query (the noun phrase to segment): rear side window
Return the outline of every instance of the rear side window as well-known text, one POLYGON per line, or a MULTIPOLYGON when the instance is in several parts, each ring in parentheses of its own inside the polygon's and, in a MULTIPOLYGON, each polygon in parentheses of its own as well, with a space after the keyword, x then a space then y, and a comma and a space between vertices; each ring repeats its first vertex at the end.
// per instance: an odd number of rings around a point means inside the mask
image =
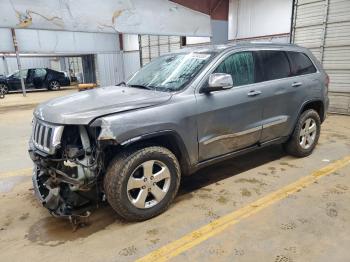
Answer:
POLYGON ((286 53, 282 51, 265 50, 267 51, 258 51, 258 55, 260 59, 261 69, 262 67, 264 77, 264 81, 272 80, 277 79, 289 77, 291 75, 289 62, 286 53))
POLYGON ((214 73, 223 73, 230 74, 232 77, 234 86, 239 86, 244 85, 251 84, 255 82, 255 73, 254 58, 252 52, 239 52, 241 53, 236 53, 229 56, 215 69, 214 73))
POLYGON ((292 72, 292 76, 304 75, 307 74, 314 73, 317 71, 315 67, 308 56, 303 53, 297 52, 287 52, 291 62, 292 72))
POLYGON ((45 77, 46 74, 46 70, 45 69, 37 68, 39 69, 35 69, 35 72, 34 77, 45 77))

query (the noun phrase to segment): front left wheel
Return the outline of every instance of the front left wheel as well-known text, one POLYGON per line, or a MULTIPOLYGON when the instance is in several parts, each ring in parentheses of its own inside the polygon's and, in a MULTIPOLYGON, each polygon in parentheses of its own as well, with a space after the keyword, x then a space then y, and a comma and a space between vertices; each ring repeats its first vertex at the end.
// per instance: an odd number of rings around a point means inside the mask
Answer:
POLYGON ((179 187, 181 174, 178 160, 172 152, 164 147, 153 146, 123 153, 116 157, 111 163, 104 179, 104 188, 107 200, 112 207, 120 216, 129 221, 141 221, 149 219, 162 213, 167 209, 175 197, 179 187))
POLYGON ((0 92, 5 95, 6 94, 7 94, 9 90, 8 91, 8 86, 6 84, 2 84, 1 82, 0 87, 0 92))

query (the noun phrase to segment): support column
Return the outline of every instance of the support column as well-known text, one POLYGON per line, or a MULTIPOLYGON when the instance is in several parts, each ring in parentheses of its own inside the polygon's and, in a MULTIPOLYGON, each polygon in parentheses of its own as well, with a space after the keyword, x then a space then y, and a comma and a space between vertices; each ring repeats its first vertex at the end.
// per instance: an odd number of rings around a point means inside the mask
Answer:
MULTIPOLYGON (((19 56, 18 45, 17 39, 16 38, 15 29, 13 28, 11 28, 12 37, 15 51, 16 55, 18 70, 21 71, 21 64, 19 56)), ((21 77, 21 73, 20 75, 20 79, 21 83, 22 91, 24 97, 26 96, 26 92, 23 78, 21 77)))

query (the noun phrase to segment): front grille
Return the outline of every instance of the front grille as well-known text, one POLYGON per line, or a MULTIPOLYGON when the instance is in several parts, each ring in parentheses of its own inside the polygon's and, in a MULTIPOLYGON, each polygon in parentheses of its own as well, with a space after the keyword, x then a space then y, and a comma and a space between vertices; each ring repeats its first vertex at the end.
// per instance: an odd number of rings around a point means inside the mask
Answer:
POLYGON ((32 137, 34 146, 38 149, 42 151, 50 154, 54 154, 56 148, 60 143, 61 138, 63 130, 63 126, 58 126, 49 124, 36 119, 33 120, 33 124, 32 137))

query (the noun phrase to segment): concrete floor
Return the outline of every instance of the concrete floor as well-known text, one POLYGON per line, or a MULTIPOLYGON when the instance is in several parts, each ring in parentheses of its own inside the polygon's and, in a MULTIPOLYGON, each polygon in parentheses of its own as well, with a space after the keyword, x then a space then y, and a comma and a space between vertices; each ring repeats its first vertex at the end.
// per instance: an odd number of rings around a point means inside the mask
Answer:
MULTIPOLYGON (((29 168, 31 164, 26 152, 27 140, 30 132, 31 110, 18 110, 2 113, 0 123, 0 247, 1 261, 33 261, 39 259, 43 261, 133 261, 225 215, 237 210, 327 165, 336 160, 350 155, 350 117, 333 115, 328 117, 322 128, 321 136, 318 146, 312 155, 306 158, 298 159, 285 155, 280 146, 273 146, 216 165, 202 170, 190 177, 183 179, 179 194, 174 203, 167 212, 151 220, 140 223, 126 223, 118 220, 109 206, 103 207, 93 213, 88 222, 88 226, 73 232, 68 221, 53 218, 37 202, 33 195, 29 168)), ((243 219, 223 232, 212 236, 207 240, 173 258, 174 261, 274 261, 278 262, 297 261, 350 261, 350 164, 332 174, 249 217, 243 219)))

